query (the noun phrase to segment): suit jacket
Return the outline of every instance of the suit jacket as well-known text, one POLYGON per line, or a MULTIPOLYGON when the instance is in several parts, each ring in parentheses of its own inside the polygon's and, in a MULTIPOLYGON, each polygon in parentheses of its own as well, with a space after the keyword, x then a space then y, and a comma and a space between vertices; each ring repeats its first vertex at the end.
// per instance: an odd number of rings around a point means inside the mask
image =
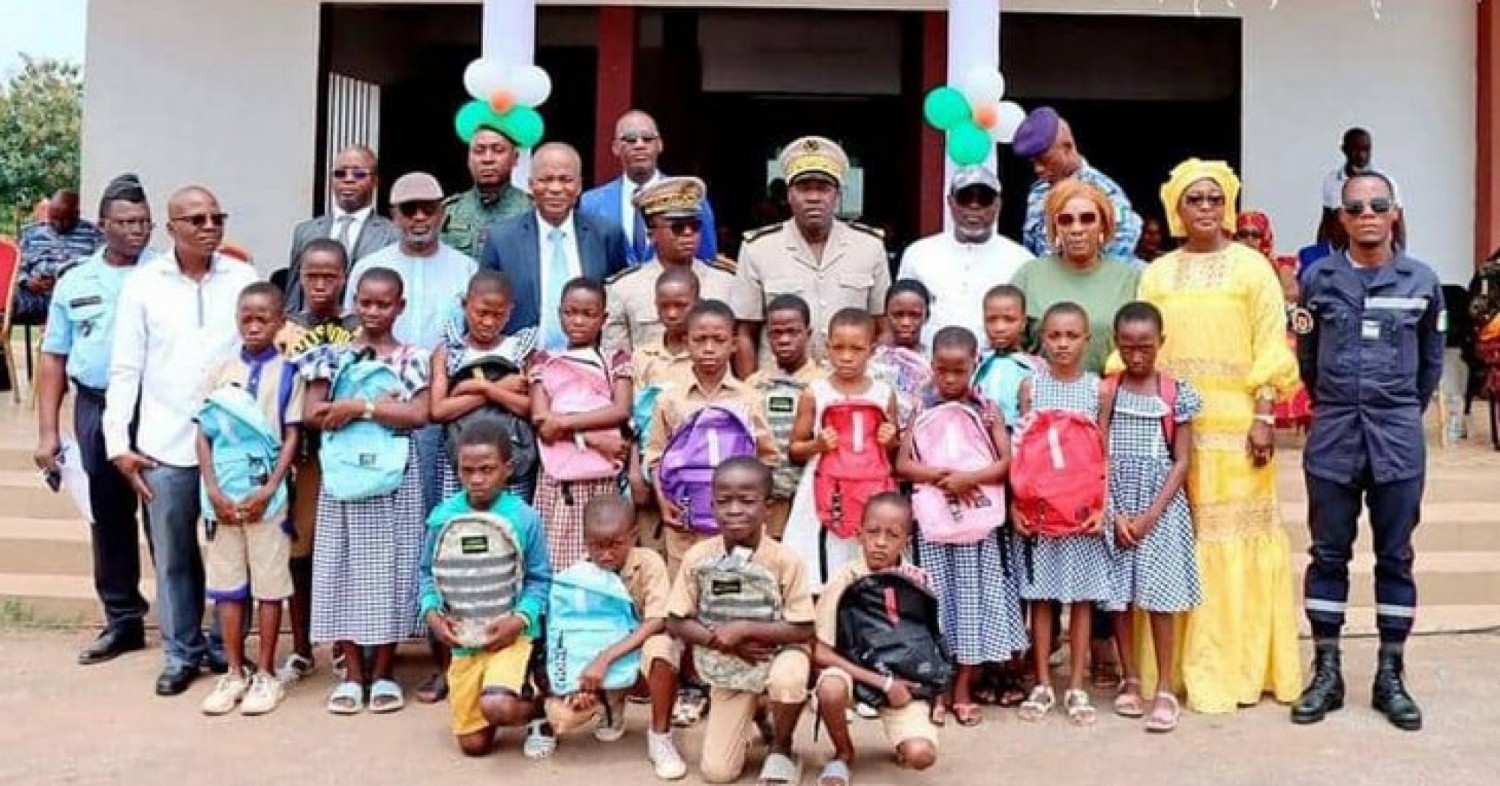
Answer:
MULTIPOLYGON (((307 244, 316 238, 328 238, 332 233, 334 218, 331 214, 299 223, 294 230, 287 273, 285 308, 288 313, 300 313, 305 306, 300 277, 300 257, 307 244)), ((347 273, 358 260, 400 241, 400 231, 392 221, 376 212, 372 212, 366 220, 355 242, 355 247, 349 255, 347 273)), ((340 292, 338 302, 342 303, 344 294, 340 292)))
MULTIPOLYGON (((512 285, 514 304, 510 320, 505 330, 509 335, 527 327, 538 327, 542 307, 557 309, 558 303, 541 304, 540 275, 540 244, 537 212, 530 211, 502 221, 492 228, 484 248, 480 267, 504 273, 512 285)), ((624 268, 627 263, 627 243, 622 229, 605 219, 575 210, 573 217, 581 274, 602 284, 607 277, 624 268)))
MULTIPOLYGON (((637 222, 633 243, 627 239, 629 265, 639 265, 654 259, 655 254, 643 229, 645 224, 639 222, 638 211, 631 211, 630 215, 622 215, 622 195, 626 179, 622 176, 584 193, 578 211, 598 216, 622 228, 627 221, 637 222)), ((715 260, 718 251, 715 218, 711 205, 706 198, 703 203, 702 222, 702 233, 696 258, 708 261, 715 260)))

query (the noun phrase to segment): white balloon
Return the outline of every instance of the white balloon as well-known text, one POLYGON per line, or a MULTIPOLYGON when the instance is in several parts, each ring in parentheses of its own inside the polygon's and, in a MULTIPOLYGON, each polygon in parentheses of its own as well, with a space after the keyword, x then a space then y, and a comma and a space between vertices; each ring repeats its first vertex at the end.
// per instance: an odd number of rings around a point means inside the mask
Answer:
POLYGON ((1001 100, 1005 90, 1005 80, 1000 72, 983 66, 975 66, 966 73, 957 88, 970 102, 971 107, 980 107, 1001 100))
POLYGON ((1003 100, 998 106, 999 119, 991 131, 992 138, 1003 144, 1008 144, 1012 143, 1021 123, 1025 120, 1027 113, 1018 103, 1003 100))
POLYGON ((518 104, 534 108, 547 100, 552 90, 552 81, 546 71, 535 65, 517 67, 510 75, 509 86, 518 104))
POLYGON ((480 58, 471 62, 467 67, 464 74, 464 85, 470 96, 477 100, 488 101, 494 92, 506 88, 506 69, 496 61, 480 58))

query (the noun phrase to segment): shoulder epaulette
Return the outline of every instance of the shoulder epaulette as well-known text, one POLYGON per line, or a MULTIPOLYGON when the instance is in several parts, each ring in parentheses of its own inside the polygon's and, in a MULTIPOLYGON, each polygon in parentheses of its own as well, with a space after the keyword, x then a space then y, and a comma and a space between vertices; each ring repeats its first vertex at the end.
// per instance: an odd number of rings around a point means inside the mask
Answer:
POLYGON ((882 241, 885 239, 885 231, 880 228, 855 221, 850 221, 847 225, 851 228, 872 236, 882 241))
POLYGON ((605 282, 606 286, 613 285, 619 281, 641 270, 645 265, 632 265, 605 278, 605 282))
POLYGON ((710 267, 733 275, 737 273, 737 262, 723 254, 719 254, 712 260, 705 263, 710 267))
POLYGON ((752 242, 780 231, 783 227, 785 222, 779 222, 769 225, 747 231, 742 234, 742 241, 746 243, 752 242))
POLYGON ((441 203, 445 208, 451 206, 461 200, 468 192, 466 191, 450 194, 443 199, 441 203))

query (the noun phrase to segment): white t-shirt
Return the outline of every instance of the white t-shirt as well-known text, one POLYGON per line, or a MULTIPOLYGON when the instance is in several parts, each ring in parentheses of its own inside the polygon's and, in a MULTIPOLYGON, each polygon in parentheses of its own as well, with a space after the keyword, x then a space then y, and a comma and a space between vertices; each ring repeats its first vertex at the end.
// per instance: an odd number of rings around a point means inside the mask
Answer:
POLYGON ((981 244, 960 243, 951 233, 940 233, 923 238, 911 244, 903 255, 897 279, 913 279, 923 282, 933 297, 928 322, 922 333, 923 345, 931 346, 933 335, 943 327, 957 325, 971 330, 982 347, 986 345, 983 312, 983 297, 991 287, 1010 282, 1015 273, 1034 256, 1023 246, 996 233, 981 244))
MULTIPOLYGON (((1326 176, 1323 185, 1323 204, 1326 209, 1336 210, 1342 207, 1342 189, 1348 178, 1345 165, 1341 164, 1326 176)), ((1393 195, 1398 203, 1400 202, 1399 188, 1393 177, 1387 172, 1372 166, 1366 170, 1370 173, 1377 173, 1385 176, 1391 183, 1393 195)))

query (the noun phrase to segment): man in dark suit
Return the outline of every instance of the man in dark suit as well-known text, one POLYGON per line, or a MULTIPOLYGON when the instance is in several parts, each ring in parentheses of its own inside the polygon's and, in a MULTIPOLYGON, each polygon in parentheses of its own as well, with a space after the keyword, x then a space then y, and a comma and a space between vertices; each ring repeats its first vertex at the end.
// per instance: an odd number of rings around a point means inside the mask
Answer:
POLYGON ((378 187, 377 158, 368 147, 357 145, 345 149, 337 157, 330 174, 330 188, 336 198, 332 213, 299 224, 294 230, 287 274, 285 308, 288 313, 300 313, 305 306, 300 277, 301 255, 307 244, 318 237, 337 240, 345 246, 350 267, 363 258, 401 240, 401 232, 391 220, 373 210, 378 187))
POLYGON ((534 151, 529 183, 536 209, 503 221, 493 229, 485 246, 481 267, 502 271, 512 283, 515 304, 505 332, 510 333, 529 327, 539 327, 538 345, 549 350, 566 347, 558 312, 562 290, 567 281, 580 276, 602 281, 625 266, 628 258, 623 230, 609 221, 575 210, 581 189, 581 160, 576 150, 567 144, 553 142, 540 146, 534 151))

